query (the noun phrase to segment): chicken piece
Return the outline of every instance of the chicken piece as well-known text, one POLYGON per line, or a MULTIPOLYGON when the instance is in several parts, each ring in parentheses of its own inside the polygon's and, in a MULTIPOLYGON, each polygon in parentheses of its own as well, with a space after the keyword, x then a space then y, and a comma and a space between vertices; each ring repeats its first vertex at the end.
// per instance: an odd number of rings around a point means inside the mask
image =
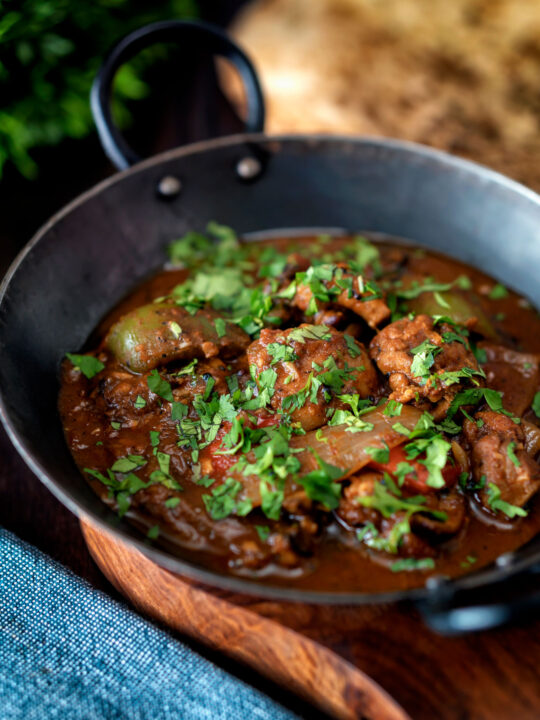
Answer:
POLYGON ((443 402, 445 408, 454 395, 461 389, 463 384, 469 382, 469 378, 446 374, 466 369, 466 373, 474 373, 474 382, 479 385, 482 379, 476 359, 466 344, 454 339, 448 339, 456 335, 452 327, 444 323, 435 327, 433 318, 426 315, 419 315, 413 319, 403 318, 387 326, 374 337, 370 344, 370 354, 380 371, 388 375, 391 392, 390 398, 403 403, 427 401, 434 403, 443 402))
MULTIPOLYGON (((345 488, 338 508, 336 512, 339 518, 349 527, 359 527, 371 524, 376 530, 376 540, 390 540, 390 546, 397 541, 397 547, 393 547, 391 554, 398 554, 403 557, 428 557, 434 555, 434 550, 429 543, 412 532, 399 532, 395 535, 396 527, 406 519, 406 513, 398 512, 386 519, 377 510, 363 506, 359 501, 359 498, 373 495, 376 483, 382 480, 382 474, 367 471, 352 477, 350 485, 345 488), (392 540, 392 533, 396 536, 392 540)), ((380 549, 375 546, 374 549, 380 549)))
POLYGON ((390 317, 391 312, 384 299, 380 297, 369 299, 374 293, 366 286, 362 277, 352 271, 346 263, 339 263, 335 265, 316 266, 306 271, 304 281, 299 282, 292 303, 306 314, 309 310, 314 296, 309 280, 322 288, 322 293, 328 295, 328 301, 316 297, 317 311, 315 318, 316 324, 330 324, 327 320, 339 321, 344 313, 338 313, 340 309, 349 310, 363 319, 370 327, 375 328, 390 317), (309 275, 312 270, 313 278, 309 275))
POLYGON ((521 353, 506 347, 489 343, 482 343, 478 346, 486 352, 487 360, 483 367, 486 374, 488 386, 502 393, 504 407, 519 417, 529 408, 539 384, 540 378, 538 356, 528 353, 521 353))
POLYGON ((375 472, 363 472, 351 477, 351 482, 343 491, 339 506, 335 513, 349 526, 353 527, 360 526, 369 522, 376 524, 380 521, 380 514, 375 510, 361 505, 358 501, 359 497, 371 496, 374 492, 375 484, 383 479, 383 475, 375 472))
POLYGON ((277 411, 289 413, 293 422, 299 422, 307 432, 327 423, 327 409, 332 408, 347 408, 345 404, 338 400, 337 395, 355 393, 365 398, 375 394, 378 384, 376 372, 363 345, 333 328, 303 324, 298 328, 283 330, 262 329, 260 338, 247 348, 248 365, 255 367, 257 380, 260 390, 266 378, 260 375, 266 370, 275 370, 275 383, 272 373, 270 379, 273 385, 270 401, 271 408, 277 411))
POLYGON ((490 485, 494 485, 501 491, 500 499, 515 506, 523 507, 540 487, 540 467, 525 450, 526 439, 523 429, 506 416, 492 411, 485 411, 476 413, 474 421, 468 420, 464 423, 464 434, 471 445, 472 469, 474 479, 477 484, 482 486, 479 496, 482 503, 486 508, 492 510, 489 503, 490 485), (478 420, 483 424, 478 427, 478 420))
POLYGON ((425 530, 438 535, 449 535, 456 534, 462 527, 466 518, 466 502, 462 493, 456 488, 452 488, 451 490, 438 493, 430 493, 425 496, 426 500, 425 504, 427 508, 445 513, 447 520, 438 520, 431 515, 420 513, 415 513, 411 519, 411 526, 414 531, 419 530, 425 530))

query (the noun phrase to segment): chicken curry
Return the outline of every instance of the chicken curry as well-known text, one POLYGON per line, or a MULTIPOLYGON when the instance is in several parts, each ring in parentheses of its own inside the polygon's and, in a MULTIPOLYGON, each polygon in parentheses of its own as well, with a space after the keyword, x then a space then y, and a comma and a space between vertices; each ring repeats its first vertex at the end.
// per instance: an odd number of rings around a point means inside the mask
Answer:
POLYGON ((67 442, 79 469, 106 503, 168 549, 207 568, 276 585, 331 591, 380 591, 420 586, 433 573, 454 577, 487 565, 502 553, 523 545, 540 530, 537 492, 540 487, 539 317, 527 301, 476 269, 430 251, 392 240, 352 236, 286 237, 243 243, 231 229, 211 223, 206 234, 192 232, 170 244, 168 266, 133 292, 99 325, 84 354, 69 353, 63 363, 59 405, 67 442))

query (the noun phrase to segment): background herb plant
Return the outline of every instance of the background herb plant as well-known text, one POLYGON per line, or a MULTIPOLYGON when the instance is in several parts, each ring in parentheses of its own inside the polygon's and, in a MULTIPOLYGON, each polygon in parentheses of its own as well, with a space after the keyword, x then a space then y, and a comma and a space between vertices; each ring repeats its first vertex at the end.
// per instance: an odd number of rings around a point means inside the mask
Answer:
MULTIPOLYGON (((92 81, 102 59, 111 46, 125 34, 147 23, 163 19, 195 17, 197 13, 197 0, 164 0, 153 4, 139 0, 21 0, 0 0, 0 89, 2 100, 0 111, 0 178, 7 162, 11 162, 27 178, 35 178, 39 169, 31 154, 34 148, 56 144, 67 138, 82 138, 93 130, 88 98, 92 81)), ((129 123, 130 114, 127 102, 145 97, 149 90, 141 76, 145 67, 160 50, 154 47, 123 67, 117 75, 115 114, 121 127, 129 123)))

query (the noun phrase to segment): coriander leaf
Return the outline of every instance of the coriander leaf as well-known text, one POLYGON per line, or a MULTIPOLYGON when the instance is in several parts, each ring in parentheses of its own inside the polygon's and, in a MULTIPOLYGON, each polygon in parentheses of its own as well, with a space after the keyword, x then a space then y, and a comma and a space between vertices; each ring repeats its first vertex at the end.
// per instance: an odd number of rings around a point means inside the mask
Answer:
POLYGON ((260 483, 261 508, 264 513, 269 519, 278 520, 280 516, 282 503, 284 498, 284 492, 280 489, 272 489, 265 478, 261 478, 260 483))
POLYGON ((271 366, 279 362, 289 362, 297 360, 297 356, 294 350, 291 346, 280 344, 282 343, 270 343, 267 347, 267 351, 270 356, 272 356, 271 366))
POLYGON ((533 411, 537 418, 540 418, 540 391, 534 395, 533 401, 531 406, 533 411))
POLYGON ((343 470, 327 463, 314 452, 319 468, 298 479, 298 481, 304 488, 309 498, 319 502, 324 505, 327 509, 332 510, 338 507, 341 494, 341 484, 334 482, 345 474, 343 470))
POLYGON ((173 402, 171 408, 171 419, 174 421, 179 421, 186 417, 188 413, 188 406, 181 402, 173 402))
POLYGON ((224 337, 226 334, 226 323, 224 319, 222 318, 217 318, 214 320, 214 324, 218 337, 220 338, 224 337))
POLYGON ((463 290, 470 290, 473 286, 472 282, 468 276, 464 275, 460 275, 455 281, 456 286, 463 290))
POLYGON ((389 462, 390 452, 388 445, 384 442, 384 447, 366 447, 365 451, 372 459, 375 463, 385 464, 389 462))
POLYGON ((292 329, 289 333, 288 339, 304 344, 306 339, 313 340, 331 340, 331 334, 329 331, 327 326, 323 325, 304 325, 304 326, 292 329))
POLYGON ((389 399, 383 411, 383 415, 390 417, 395 417, 401 415, 403 404, 395 400, 389 399))
POLYGON ((255 528, 261 541, 264 542, 267 540, 270 534, 270 529, 268 526, 256 525, 255 524, 255 528))
POLYGON ((180 502, 180 498, 178 497, 170 497, 164 503, 167 508, 172 509, 176 508, 179 504, 180 502))
POLYGON ((489 293, 488 297, 493 300, 497 300, 506 298, 509 294, 507 290, 502 284, 498 283, 493 286, 489 293))
POLYGON ((153 526, 148 530, 146 535, 148 539, 154 540, 158 538, 160 530, 159 525, 158 526, 157 524, 153 526))
POLYGON ((343 334, 345 339, 349 353, 352 358, 356 358, 362 354, 362 351, 353 337, 347 334, 343 334))
POLYGON ((138 395, 134 403, 134 407, 138 409, 141 409, 147 405, 146 400, 140 395, 138 395))
POLYGON ((432 569, 436 566, 433 558, 402 558, 393 563, 390 568, 392 572, 394 572, 428 570, 432 569))
POLYGON ((178 339, 182 333, 182 329, 179 325, 179 324, 172 320, 169 324, 171 331, 176 339, 178 339))
POLYGON ((524 517, 528 515, 527 511, 520 507, 511 504, 501 499, 501 492, 497 485, 489 482, 487 492, 487 500, 488 504, 493 510, 501 512, 511 518, 517 516, 524 517))
POLYGON ((416 281, 412 283, 410 288, 404 289, 397 289, 396 294, 399 298, 406 299, 413 299, 426 292, 445 292, 451 289, 453 283, 438 283, 427 279, 422 286, 416 281))
POLYGON ((147 385, 151 391, 163 399, 169 402, 173 402, 174 399, 172 393, 171 385, 159 375, 158 369, 154 369, 147 378, 147 385))
POLYGON ((410 369, 411 372, 414 377, 423 378, 429 377, 429 369, 433 366, 435 356, 443 350, 441 348, 428 340, 426 340, 410 351, 414 356, 410 369))
POLYGON ((147 463, 146 459, 142 456, 134 455, 129 455, 123 458, 117 459, 111 468, 112 472, 127 473, 132 472, 133 470, 146 464, 147 463))
POLYGON ((237 508, 237 503, 235 499, 242 487, 240 482, 231 478, 227 478, 224 483, 215 488, 210 495, 203 495, 202 497, 207 511, 214 520, 224 519, 234 513, 237 508))
POLYGON ((516 442, 513 441, 508 444, 507 449, 507 454, 512 463, 517 467, 520 467, 520 463, 515 453, 516 442))
MULTIPOLYGON (((375 509, 383 515, 383 517, 388 518, 398 512, 406 512, 409 516, 417 512, 423 512, 431 515, 435 518, 444 522, 446 519, 446 514, 439 511, 433 511, 425 507, 425 498, 422 496, 416 496, 409 498, 400 498, 388 491, 382 482, 376 482, 374 486, 374 491, 372 495, 358 497, 357 502, 366 507, 375 509)), ((388 482, 388 477, 385 475, 385 482, 388 482)))
POLYGON ((88 355, 83 355, 68 353, 66 353, 66 357, 70 360, 74 367, 84 374, 86 378, 90 379, 103 370, 105 366, 103 362, 92 356, 88 355))

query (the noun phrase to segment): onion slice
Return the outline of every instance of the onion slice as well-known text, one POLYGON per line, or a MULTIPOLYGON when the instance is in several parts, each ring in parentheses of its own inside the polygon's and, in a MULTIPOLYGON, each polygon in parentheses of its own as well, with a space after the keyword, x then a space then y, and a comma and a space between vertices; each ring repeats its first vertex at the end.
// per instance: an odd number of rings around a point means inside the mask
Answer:
MULTIPOLYGON (((302 465, 298 473, 300 477, 318 468, 317 455, 324 461, 343 470, 342 480, 357 472, 373 459, 366 448, 392 448, 406 441, 407 437, 392 427, 398 423, 409 430, 413 430, 422 414, 419 410, 403 404, 400 416, 389 417, 383 414, 384 407, 379 407, 361 416, 361 420, 372 425, 372 429, 351 432, 350 425, 326 426, 291 439, 290 448, 305 450, 295 455, 302 465)), ((260 480, 258 476, 233 472, 229 474, 244 485, 241 494, 242 499, 250 499, 254 507, 259 506, 261 502, 260 491, 260 480)), ((286 499, 303 488, 287 477, 284 490, 286 499)), ((251 452, 247 457, 250 462, 255 462, 251 452)))

